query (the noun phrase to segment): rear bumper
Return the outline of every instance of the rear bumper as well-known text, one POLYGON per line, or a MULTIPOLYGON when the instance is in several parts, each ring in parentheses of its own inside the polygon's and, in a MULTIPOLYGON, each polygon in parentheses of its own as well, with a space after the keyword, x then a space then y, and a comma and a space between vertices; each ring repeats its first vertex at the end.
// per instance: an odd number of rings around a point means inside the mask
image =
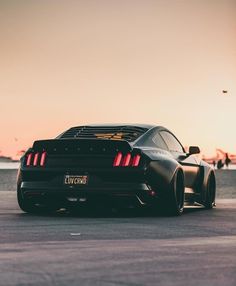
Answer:
POLYGON ((74 205, 80 203, 91 203, 96 205, 107 204, 111 206, 113 205, 132 206, 144 206, 152 203, 155 199, 150 188, 147 184, 143 183, 107 183, 102 185, 92 186, 87 185, 85 186, 61 186, 46 182, 24 182, 24 181, 19 184, 20 191, 22 196, 26 199, 34 200, 35 202, 52 204, 53 203, 60 204, 61 206, 70 204, 74 205))
POLYGON ((46 168, 42 170, 32 169, 27 169, 21 166, 18 179, 18 189, 24 198, 38 201, 42 200, 47 203, 58 202, 62 204, 69 201, 80 202, 78 201, 95 202, 96 205, 106 201, 110 204, 122 201, 123 206, 124 205, 131 200, 136 204, 141 205, 149 204, 156 197, 151 188, 146 182, 145 169, 141 168, 134 169, 136 168, 90 169, 72 169, 68 170, 63 168, 53 169, 46 168), (87 185, 78 185, 70 186, 64 184, 64 176, 68 174, 73 175, 88 175, 89 177, 87 185))
POLYGON ((23 192, 29 192, 40 191, 49 193, 52 192, 58 192, 56 193, 65 192, 71 192, 71 191, 80 193, 81 192, 97 193, 118 194, 116 193, 130 194, 142 191, 146 191, 150 190, 150 189, 147 184, 143 183, 128 183, 130 182, 121 183, 117 182, 113 183, 105 183, 101 185, 96 185, 92 186, 90 185, 82 186, 84 185, 76 186, 56 185, 52 183, 46 182, 28 181, 24 182, 24 181, 20 183, 20 187, 23 192))

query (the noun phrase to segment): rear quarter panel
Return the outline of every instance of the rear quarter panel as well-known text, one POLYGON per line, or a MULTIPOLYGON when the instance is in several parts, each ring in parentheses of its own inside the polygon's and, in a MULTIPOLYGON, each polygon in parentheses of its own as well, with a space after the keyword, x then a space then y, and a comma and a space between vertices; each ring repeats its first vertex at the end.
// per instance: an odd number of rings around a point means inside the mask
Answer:
POLYGON ((147 166, 146 175, 147 180, 150 184, 151 186, 165 188, 169 186, 174 175, 177 169, 181 167, 179 163, 175 160, 172 157, 168 152, 160 150, 156 151, 157 150, 153 150, 151 151, 146 151, 144 152, 147 157, 151 159, 150 160, 147 166))

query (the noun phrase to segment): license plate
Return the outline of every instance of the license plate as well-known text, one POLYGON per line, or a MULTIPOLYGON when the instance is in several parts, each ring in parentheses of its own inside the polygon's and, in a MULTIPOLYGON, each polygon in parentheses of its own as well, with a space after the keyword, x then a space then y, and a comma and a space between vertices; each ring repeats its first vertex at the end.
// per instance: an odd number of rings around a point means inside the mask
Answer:
POLYGON ((88 182, 88 176, 86 175, 65 175, 64 178, 64 184, 67 185, 86 185, 88 182))

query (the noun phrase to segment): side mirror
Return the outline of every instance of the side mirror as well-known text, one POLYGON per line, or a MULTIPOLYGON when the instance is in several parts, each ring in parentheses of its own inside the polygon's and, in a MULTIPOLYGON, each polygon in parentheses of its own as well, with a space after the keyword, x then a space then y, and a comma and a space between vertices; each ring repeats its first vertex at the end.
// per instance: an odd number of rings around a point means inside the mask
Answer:
POLYGON ((200 148, 197 146, 190 146, 189 149, 189 155, 198 154, 200 153, 200 148))

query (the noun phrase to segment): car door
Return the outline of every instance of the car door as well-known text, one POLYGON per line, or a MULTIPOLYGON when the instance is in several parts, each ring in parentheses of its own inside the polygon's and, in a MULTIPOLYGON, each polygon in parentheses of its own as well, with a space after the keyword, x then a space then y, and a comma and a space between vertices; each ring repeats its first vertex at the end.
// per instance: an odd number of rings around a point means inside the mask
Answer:
POLYGON ((200 170, 198 162, 194 155, 190 155, 190 156, 186 153, 183 147, 176 137, 171 133, 165 130, 161 131, 160 132, 160 136, 162 137, 166 144, 169 150, 175 159, 181 164, 185 174, 185 186, 189 188, 193 188, 197 179, 200 170))

